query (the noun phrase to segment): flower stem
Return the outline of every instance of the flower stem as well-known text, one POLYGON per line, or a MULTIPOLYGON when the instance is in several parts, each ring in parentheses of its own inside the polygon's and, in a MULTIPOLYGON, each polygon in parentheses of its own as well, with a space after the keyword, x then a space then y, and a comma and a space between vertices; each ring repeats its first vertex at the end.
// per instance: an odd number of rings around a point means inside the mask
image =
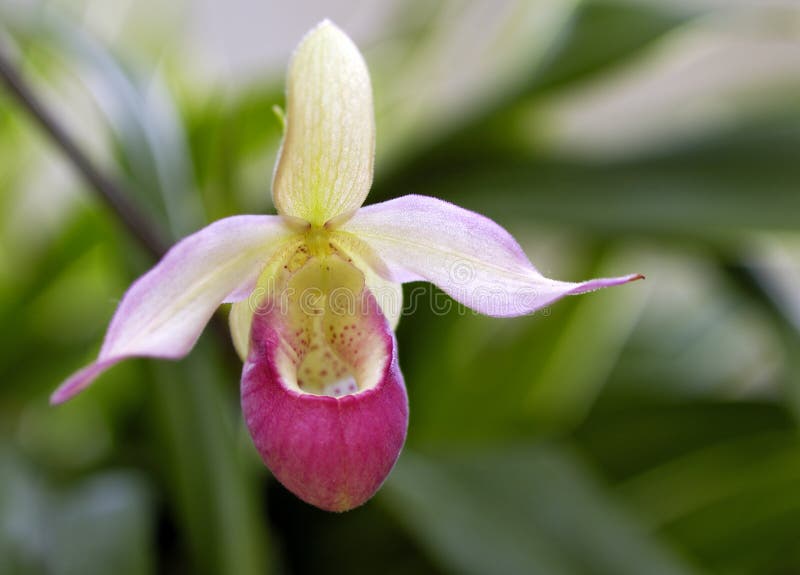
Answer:
MULTIPOLYGON (((154 260, 158 260, 166 253, 170 244, 166 241, 164 233, 146 217, 136 205, 129 199, 130 195, 112 178, 106 174, 92 162, 55 116, 40 99, 9 57, 3 50, 0 43, 0 79, 16 102, 39 124, 100 199, 105 202, 133 236, 154 260)), ((232 364, 237 361, 229 342, 227 322, 215 314, 211 322, 214 331, 223 343, 223 347, 228 349, 232 364)))
POLYGON ((15 100, 39 125, 62 152, 95 193, 106 203, 143 247, 157 260, 166 252, 168 245, 161 234, 129 199, 118 183, 109 177, 96 167, 62 125, 38 97, 7 55, 0 48, 0 78, 10 94, 15 100))

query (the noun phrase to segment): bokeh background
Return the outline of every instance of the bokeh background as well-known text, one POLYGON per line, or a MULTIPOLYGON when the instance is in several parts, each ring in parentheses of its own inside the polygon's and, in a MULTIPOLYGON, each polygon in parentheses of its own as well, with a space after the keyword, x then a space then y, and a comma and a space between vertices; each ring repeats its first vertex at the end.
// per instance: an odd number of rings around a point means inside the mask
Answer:
POLYGON ((318 1, 0 0, 0 48, 98 167, 121 183, 152 224, 173 241, 222 216, 273 211, 268 188, 281 128, 271 108, 283 103, 283 74, 292 48, 317 21, 328 16, 350 33, 365 53, 373 76, 378 122, 377 174, 370 203, 411 192, 444 198, 491 216, 514 233, 542 272, 564 280, 642 272, 648 281, 564 301, 530 317, 502 320, 431 309, 424 298, 443 298, 435 288, 424 287, 423 304, 401 321, 397 335, 412 408, 408 444, 384 488, 365 507, 337 516, 301 503, 272 479, 249 442, 238 404, 239 363, 224 330, 211 325, 189 358, 177 363, 134 360, 111 370, 88 392, 55 409, 47 397, 62 378, 94 357, 116 304, 129 282, 153 264, 152 259, 5 89, 0 95, 0 574, 210 574, 319 573, 791 575, 800 568, 800 2, 760 0, 318 1))

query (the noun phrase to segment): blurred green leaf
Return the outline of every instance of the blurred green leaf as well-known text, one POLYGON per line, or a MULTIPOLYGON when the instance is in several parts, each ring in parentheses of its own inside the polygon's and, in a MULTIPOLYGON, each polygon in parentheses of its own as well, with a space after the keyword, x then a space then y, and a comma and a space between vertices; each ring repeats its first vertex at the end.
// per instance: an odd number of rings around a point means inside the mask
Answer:
MULTIPOLYGON (((115 307, 115 299, 124 290, 126 275, 114 266, 120 245, 115 245, 119 240, 110 222, 97 214, 79 210, 73 219, 53 241, 53 246, 37 259, 28 263, 28 269, 14 277, 14 282, 7 285, 10 293, 0 301, 0 323, 15 328, 0 332, 0 376, 7 380, 18 374, 24 374, 28 385, 39 391, 42 383, 57 381, 77 365, 75 353, 85 356, 94 341, 100 337, 106 321, 115 307), (42 349, 47 349, 47 362, 42 361, 42 349)), ((2 391, 9 393, 26 391, 11 387, 2 391)))
POLYGON ((281 526, 280 550, 281 554, 279 572, 296 574, 339 573, 402 575, 413 573, 432 575, 444 573, 421 549, 414 537, 403 528, 378 497, 358 508, 342 514, 322 511, 298 499, 276 481, 270 481, 270 517, 273 523, 281 526))
POLYGON ((606 409, 592 415, 577 436, 580 446, 617 482, 618 494, 634 507, 649 526, 673 540, 681 541, 686 550, 714 572, 756 575, 789 572, 797 559, 793 551, 797 540, 790 526, 796 523, 800 510, 796 496, 798 443, 795 426, 787 409, 763 403, 694 403, 645 407, 639 402, 627 408, 606 409))
POLYGON ((663 35, 690 20, 692 12, 668 5, 646 6, 628 2, 601 0, 584 0, 580 4, 554 53, 533 82, 532 98, 540 97, 541 93, 557 89, 569 84, 581 82, 601 73, 605 73, 643 51, 663 35))
MULTIPOLYGON (((603 297, 587 297, 579 300, 571 312, 561 324, 561 330, 553 347, 533 382, 526 400, 527 411, 530 417, 557 431, 580 422, 603 387, 620 356, 652 292, 650 286, 638 284, 630 289, 615 290, 603 297)), ((617 256, 606 256, 599 268, 592 275, 599 277, 611 277, 638 260, 617 256)), ((639 265, 646 265, 644 258, 638 258, 639 265)))
POLYGON ((496 140, 506 144, 513 133, 505 124, 515 122, 516 107, 526 107, 548 92, 611 70, 637 55, 667 32, 686 22, 692 15, 683 11, 637 7, 625 2, 554 2, 546 0, 538 2, 508 2, 502 11, 480 5, 459 13, 454 26, 456 8, 443 9, 435 16, 443 21, 441 25, 406 34, 408 43, 399 62, 379 62, 378 73, 383 69, 391 71, 385 87, 379 74, 376 81, 380 138, 377 160, 377 190, 371 193, 372 200, 384 196, 381 182, 394 182, 396 176, 414 170, 426 174, 431 149, 446 151, 470 141, 485 143, 496 140), (431 55, 452 53, 455 60, 466 59, 489 64, 484 67, 471 65, 457 72, 450 61, 443 65, 431 55), (383 100, 388 109, 382 112, 380 104, 383 100), (437 66, 447 67, 446 72, 437 71, 437 66), (470 38, 468 49, 464 47, 465 38, 470 38), (471 26, 469 33, 460 28, 471 26))
POLYGON ((560 38, 579 2, 575 0, 511 0, 495 3, 468 3, 445 0, 439 3, 415 2, 413 8, 403 5, 395 8, 398 32, 389 44, 376 51, 372 73, 376 94, 378 129, 378 170, 386 170, 417 158, 428 146, 492 110, 501 108, 519 95, 529 83, 560 38))
POLYGON ((443 564, 460 573, 498 573, 673 574, 696 572, 664 545, 651 536, 628 512, 621 508, 573 456, 555 447, 504 448, 498 451, 427 456, 407 451, 399 461, 386 488, 386 497, 393 510, 443 564))
POLYGON ((625 403, 600 402, 573 436, 584 452, 591 454, 592 459, 615 481, 621 481, 683 457, 694 451, 729 442, 744 441, 750 437, 789 434, 795 427, 789 413, 781 406, 765 402, 741 401, 713 401, 698 399, 665 402, 628 395, 625 403))
POLYGON ((726 237, 735 232, 759 230, 797 230, 800 210, 800 170, 796 161, 796 151, 800 145, 800 127, 796 121, 784 121, 719 137, 641 161, 594 164, 560 161, 522 155, 509 150, 492 152, 486 148, 443 148, 402 176, 398 174, 375 191, 379 197, 392 197, 409 191, 457 200, 460 205, 481 211, 501 221, 570 225, 604 234, 623 233, 665 237, 713 238, 726 237))
POLYGON ((278 83, 256 86, 234 95, 214 95, 201 102, 188 105, 186 111, 190 146, 197 171, 197 181, 212 219, 239 213, 257 213, 266 211, 271 203, 269 182, 281 134, 281 126, 272 108, 284 99, 282 87, 278 83))
POLYGON ((697 450, 632 478, 621 486, 621 492, 655 525, 662 527, 665 532, 684 541, 688 548, 716 571, 728 573, 763 573, 781 562, 779 554, 796 546, 796 535, 789 526, 800 520, 800 496, 796 493, 800 481, 800 445, 793 430, 789 433, 754 435, 697 450))
POLYGON ((175 509, 187 531, 188 541, 193 557, 193 572, 212 574, 221 573, 266 574, 270 553, 269 540, 262 518, 264 508, 257 490, 256 478, 248 472, 247 463, 237 448, 236 426, 231 419, 233 410, 228 397, 220 388, 220 382, 235 383, 219 365, 220 358, 208 341, 201 340, 190 356, 178 364, 159 362, 152 365, 153 379, 150 386, 159 429, 154 441, 163 447, 161 466, 168 472, 167 481, 175 509))

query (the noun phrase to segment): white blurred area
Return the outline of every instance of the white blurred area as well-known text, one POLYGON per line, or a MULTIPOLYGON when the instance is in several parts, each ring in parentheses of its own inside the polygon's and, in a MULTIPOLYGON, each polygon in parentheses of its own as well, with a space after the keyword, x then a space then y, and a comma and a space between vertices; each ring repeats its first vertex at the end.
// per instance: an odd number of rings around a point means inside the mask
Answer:
MULTIPOLYGON (((593 82, 589 82, 532 107, 522 125, 523 134, 533 135, 537 143, 552 153, 601 160, 632 157, 655 152, 707 134, 736 127, 740 123, 768 115, 773 110, 797 100, 800 90, 800 2, 739 1, 721 2, 699 2, 659 0, 661 4, 716 6, 720 8, 669 33, 634 62, 593 82)), ((657 0, 638 0, 653 3, 657 0)))
POLYGON ((645 6, 657 7, 674 8, 689 10, 725 10, 751 7, 758 8, 792 7, 797 5, 796 0, 627 0, 631 4, 637 4, 645 6))
MULTIPOLYGON (((412 136, 435 134, 437 125, 445 125, 520 81, 521 60, 537 63, 560 38, 578 2, 574 0, 501 0, 418 2, 352 0, 285 2, 246 0, 2 0, 6 8, 25 10, 51 6, 68 11, 90 33, 127 58, 136 58, 144 69, 162 70, 180 83, 206 91, 234 93, 250 85, 280 78, 297 41, 320 19, 330 18, 351 35, 370 61, 376 90, 380 154, 384 162, 412 136), (405 36, 425 28, 425 39, 416 44, 405 36)), ((656 6, 666 12, 694 15, 694 19, 667 34, 620 69, 531 102, 519 115, 517 140, 528 141, 534 149, 548 153, 605 160, 646 153, 731 126, 763 113, 800 91, 800 0, 625 0, 631 7, 656 6)))
POLYGON ((21 4, 54 4, 68 9, 81 20, 84 26, 104 42, 128 53, 149 52, 149 56, 174 58, 193 68, 186 71, 197 78, 231 84, 249 83, 284 69, 294 47, 306 32, 323 18, 331 19, 344 29, 360 44, 367 44, 380 37, 389 17, 398 9, 396 0, 371 1, 367 0, 352 0, 289 2, 275 2, 252 0, 181 0, 166 2, 159 0, 12 0, 21 4))
MULTIPOLYGON (((166 84, 176 98, 203 98, 236 93, 266 82, 280 82, 292 51, 304 34, 323 18, 330 18, 351 35, 368 58, 373 78, 378 126, 378 170, 469 115, 527 80, 569 28, 578 0, 375 1, 351 0, 285 2, 247 0, 0 0, 0 29, 4 16, 52 10, 67 13, 85 33, 109 48, 146 83, 151 77, 153 97, 144 103, 159 108, 166 84)), ((696 16, 639 52, 634 59, 611 71, 518 104, 515 141, 529 142, 531 152, 603 161, 647 155, 668 146, 726 130, 770 112, 800 95, 800 0, 626 0, 632 6, 658 5, 663 10, 696 16)), ((71 170, 38 139, 25 161, 46 168, 29 171, 30 180, 20 183, 19 204, 6 215, 9 229, 45 231, 58 225, 78 197, 71 170)), ((69 70, 50 70, 46 78, 38 78, 38 89, 85 147, 100 161, 109 161, 110 147, 97 106, 113 108, 114 100, 102 101, 69 70)), ((266 155, 254 168, 245 205, 266 210, 272 159, 266 155)), ((157 116, 145 110, 148 122, 157 116)))

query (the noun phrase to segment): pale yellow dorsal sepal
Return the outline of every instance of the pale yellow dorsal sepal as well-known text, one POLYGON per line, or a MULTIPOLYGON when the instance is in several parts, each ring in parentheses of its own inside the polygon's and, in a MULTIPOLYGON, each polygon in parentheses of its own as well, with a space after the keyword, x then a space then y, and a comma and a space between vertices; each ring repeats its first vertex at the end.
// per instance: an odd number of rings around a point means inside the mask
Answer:
POLYGON ((332 219, 358 209, 366 197, 372 182, 374 155, 375 127, 371 83, 366 65, 359 51, 347 35, 329 21, 324 21, 307 34, 297 49, 289 67, 287 89, 286 129, 273 180, 273 201, 280 214, 304 219, 317 227, 332 219))

